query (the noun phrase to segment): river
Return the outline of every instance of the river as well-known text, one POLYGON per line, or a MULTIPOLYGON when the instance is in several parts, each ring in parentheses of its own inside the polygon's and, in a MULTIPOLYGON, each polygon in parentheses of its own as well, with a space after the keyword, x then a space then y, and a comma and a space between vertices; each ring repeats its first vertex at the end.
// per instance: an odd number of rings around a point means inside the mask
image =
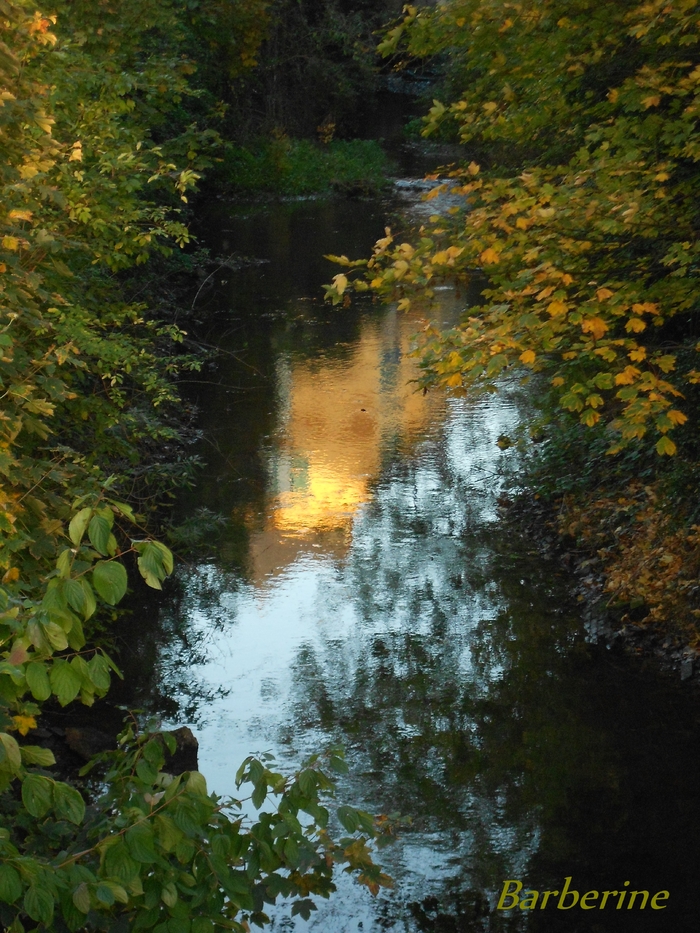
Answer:
MULTIPOLYGON (((336 933, 491 931, 688 931, 696 929, 700 839, 698 705, 684 690, 633 659, 594 644, 587 634, 560 566, 547 562, 502 522, 498 504, 505 483, 518 487, 518 451, 498 448, 498 436, 512 433, 529 402, 519 385, 505 383, 499 396, 452 398, 413 391, 416 363, 408 351, 423 318, 366 302, 336 310, 322 305, 320 287, 335 271, 322 254, 366 255, 400 198, 390 203, 334 199, 210 208, 203 236, 216 254, 235 253, 266 261, 234 271, 223 269, 196 299, 222 355, 190 392, 200 407, 204 470, 196 491, 180 508, 196 524, 203 507, 226 516, 227 524, 205 556, 184 566, 157 623, 158 637, 139 651, 152 705, 178 724, 189 722, 200 741, 200 767, 214 792, 235 795, 235 769, 250 752, 272 751, 283 768, 293 769, 308 754, 338 742, 345 747, 352 771, 338 783, 338 801, 381 813, 402 812, 413 822, 380 859, 397 884, 376 898, 341 876, 338 893, 305 922, 281 907, 274 912, 272 930, 336 933), (567 875, 579 891, 632 888, 671 892, 666 910, 494 910, 504 879, 522 879, 526 888, 559 889, 567 875)), ((423 314, 444 322, 452 321, 470 298, 446 288, 423 314)))

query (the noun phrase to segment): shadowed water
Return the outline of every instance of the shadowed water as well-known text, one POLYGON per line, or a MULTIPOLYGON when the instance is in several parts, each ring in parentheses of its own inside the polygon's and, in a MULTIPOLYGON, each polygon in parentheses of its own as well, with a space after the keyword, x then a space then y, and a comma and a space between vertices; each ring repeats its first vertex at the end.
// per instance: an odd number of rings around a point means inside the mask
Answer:
MULTIPOLYGON (((197 299, 218 312, 211 336, 230 353, 197 390, 208 467, 187 514, 204 505, 230 518, 214 555, 188 565, 160 625, 166 634, 155 659, 153 694, 179 702, 178 723, 187 714, 200 742, 200 768, 217 794, 235 794, 234 771, 250 752, 271 751, 288 769, 332 743, 344 744, 352 768, 337 792, 344 802, 376 812, 410 814, 414 823, 381 858, 397 887, 375 899, 341 876, 338 893, 306 923, 280 907, 273 917, 273 930, 362 931, 643 931, 696 929, 694 899, 700 863, 698 707, 686 694, 629 659, 589 644, 558 568, 544 562, 502 522, 497 502, 505 479, 517 486, 517 453, 497 447, 498 436, 513 433, 528 399, 514 382, 497 395, 471 399, 415 394, 412 337, 424 322, 371 304, 331 311, 318 302, 319 286, 335 272, 321 253, 364 255, 385 224, 382 204, 312 201, 252 208, 244 215, 222 207, 212 213, 208 237, 218 252, 252 255, 272 262, 235 273, 225 272, 197 299), (671 892, 667 910, 494 910, 504 879, 521 879, 529 889, 559 889, 566 875, 580 892, 630 887, 671 892)), ((424 316, 452 321, 469 298, 445 289, 424 316)))

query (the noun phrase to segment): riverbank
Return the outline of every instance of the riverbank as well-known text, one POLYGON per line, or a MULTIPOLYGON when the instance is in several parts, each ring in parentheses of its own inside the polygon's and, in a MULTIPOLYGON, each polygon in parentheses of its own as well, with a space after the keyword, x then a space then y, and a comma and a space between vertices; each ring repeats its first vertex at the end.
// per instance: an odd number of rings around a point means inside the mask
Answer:
POLYGON ((589 642, 600 644, 644 658, 669 677, 683 681, 694 691, 700 690, 699 662, 700 654, 694 643, 695 634, 687 624, 682 625, 667 618, 648 619, 648 608, 642 604, 630 607, 629 603, 618 604, 611 590, 614 584, 605 552, 601 555, 595 547, 570 532, 570 513, 563 500, 549 500, 540 496, 533 487, 512 499, 506 497, 500 501, 502 520, 531 543, 546 560, 556 560, 570 577, 569 591, 579 607, 589 642))

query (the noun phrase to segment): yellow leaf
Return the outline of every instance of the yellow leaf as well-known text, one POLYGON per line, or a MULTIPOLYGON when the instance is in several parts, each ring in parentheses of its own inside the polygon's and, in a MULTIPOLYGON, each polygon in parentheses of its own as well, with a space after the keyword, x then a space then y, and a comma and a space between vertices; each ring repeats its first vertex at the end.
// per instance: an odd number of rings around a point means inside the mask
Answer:
POLYGON ((559 316, 566 313, 568 307, 565 303, 558 299, 556 299, 550 303, 547 308, 548 313, 553 317, 559 316))
POLYGON ((609 289, 605 287, 599 288, 596 292, 596 296, 599 302, 601 302, 608 298, 612 297, 614 293, 609 289))
POLYGON ((473 161, 468 166, 467 170, 470 175, 475 176, 479 173, 480 169, 479 165, 473 161))
POLYGON ((483 265, 493 264, 497 264, 500 260, 499 254, 493 248, 489 247, 484 251, 480 255, 480 260, 483 265))
POLYGON ((556 387, 557 388, 562 386, 565 382, 564 378, 560 377, 554 377, 551 381, 552 386, 556 387))
POLYGON ((399 299, 397 306, 397 310, 402 311, 406 311, 410 309, 411 303, 410 299, 406 298, 399 299))
POLYGON ((548 286, 541 290, 536 297, 536 300, 540 301, 551 296, 555 290, 555 286, 548 286))
POLYGON ((455 373, 446 380, 446 385, 453 387, 457 387, 462 385, 462 377, 460 373, 455 373))
POLYGON ((31 211, 23 210, 12 210, 8 215, 11 220, 22 221, 30 221, 34 215, 31 211))
POLYGON ((574 281, 572 276, 570 274, 566 273, 562 275, 562 279, 561 280, 563 285, 567 286, 571 284, 574 281))
POLYGON ((2 583, 9 583, 14 581, 19 578, 19 569, 16 567, 12 567, 6 571, 2 578, 2 583))
POLYGON ((629 358, 634 362, 643 361, 646 357, 646 349, 643 347, 637 347, 628 353, 629 358))
POLYGON ((19 247, 19 242, 18 238, 11 236, 4 236, 2 240, 2 246, 6 249, 13 251, 16 251, 19 247))
POLYGON ((521 354, 519 358, 522 363, 526 364, 530 364, 534 362, 536 358, 536 354, 530 349, 528 349, 521 354))
POLYGON ((653 95, 643 99, 641 101, 645 108, 646 109, 656 106, 660 103, 661 97, 658 95, 653 95))
POLYGON ((523 230, 527 230, 531 225, 531 221, 523 217, 519 217, 516 221, 516 228, 523 230))
POLYGON ((654 180, 661 182, 667 181, 668 180, 670 176, 667 172, 659 172, 658 174, 654 176, 654 180))
POLYGON ((590 409, 586 409, 580 416, 580 420, 585 426, 591 427, 595 425, 600 419, 599 413, 590 409))
POLYGON ((671 456, 675 454, 677 449, 675 444, 666 436, 662 436, 656 444, 656 450, 659 455, 664 455, 671 456))
POLYGON ((71 153, 69 157, 69 161, 82 161, 83 156, 82 151, 82 143, 79 141, 73 144, 71 153))
POLYGON ((590 333, 596 341, 602 338, 609 328, 607 324, 599 317, 594 317, 592 318, 584 319, 581 325, 581 328, 584 333, 590 333))
POLYGON ((666 413, 666 417, 675 425, 682 425, 688 420, 686 415, 681 412, 677 410, 670 410, 666 413))
POLYGON ((631 317, 626 324, 626 330, 629 332, 641 332, 646 329, 646 323, 640 318, 635 317, 631 317))
MULTIPOLYGON (((343 274, 338 274, 333 277, 333 281, 338 295, 342 295, 345 291, 348 285, 348 281, 347 277, 343 274)), ((381 280, 378 281, 381 283, 381 280)))
POLYGON ((37 728, 37 724, 36 719, 32 716, 20 715, 12 716, 15 726, 22 736, 26 736, 30 730, 37 728))
POLYGON ((492 115, 498 108, 498 104, 492 101, 486 103, 482 105, 484 110, 488 116, 492 115))
POLYGON ((637 368, 630 366, 626 366, 624 370, 616 375, 615 380, 616 385, 632 385, 641 374, 637 368))

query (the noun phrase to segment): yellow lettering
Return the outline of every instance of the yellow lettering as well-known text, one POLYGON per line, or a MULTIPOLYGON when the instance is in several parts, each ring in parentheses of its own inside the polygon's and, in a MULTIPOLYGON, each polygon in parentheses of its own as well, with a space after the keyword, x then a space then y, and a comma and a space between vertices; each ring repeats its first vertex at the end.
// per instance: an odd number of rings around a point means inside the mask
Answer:
POLYGON ((644 909, 649 898, 649 892, 645 890, 642 891, 629 891, 630 899, 626 909, 632 909, 637 894, 643 895, 643 899, 639 909, 644 909))
POLYGON ((536 890, 530 890, 526 892, 526 896, 522 898, 519 905, 521 910, 530 909, 535 909, 539 894, 536 890))
POLYGON ((518 891, 519 893, 522 889, 522 883, 516 880, 506 880, 504 883, 503 890, 496 909, 499 910, 510 910, 519 905, 518 891), (506 906, 505 901, 506 898, 510 898, 513 902, 506 906), (516 885, 513 891, 509 890, 511 885, 516 885))
POLYGON ((581 896, 580 903, 580 907, 583 909, 592 909, 597 905, 585 903, 589 899, 597 900, 599 896, 599 892, 595 891, 590 891, 581 896))
POLYGON ((574 907, 578 901, 579 895, 577 891, 573 890, 569 890, 569 885, 573 877, 569 876, 565 878, 565 883, 557 905, 557 909, 570 909, 574 907), (566 905, 564 902, 568 895, 573 898, 572 904, 566 905))
POLYGON ((600 909, 603 909, 605 907, 608 897, 616 895, 620 892, 616 891, 602 891, 602 900, 600 905, 600 909))
POLYGON ((652 909, 665 909, 667 905, 660 906, 656 903, 658 899, 668 900, 670 895, 668 891, 660 891, 652 897, 651 901, 651 905, 652 909))
POLYGON ((542 901, 540 905, 540 909, 544 909, 550 896, 550 895, 555 896, 559 896, 559 890, 551 891, 547 890, 547 891, 542 892, 542 901))

